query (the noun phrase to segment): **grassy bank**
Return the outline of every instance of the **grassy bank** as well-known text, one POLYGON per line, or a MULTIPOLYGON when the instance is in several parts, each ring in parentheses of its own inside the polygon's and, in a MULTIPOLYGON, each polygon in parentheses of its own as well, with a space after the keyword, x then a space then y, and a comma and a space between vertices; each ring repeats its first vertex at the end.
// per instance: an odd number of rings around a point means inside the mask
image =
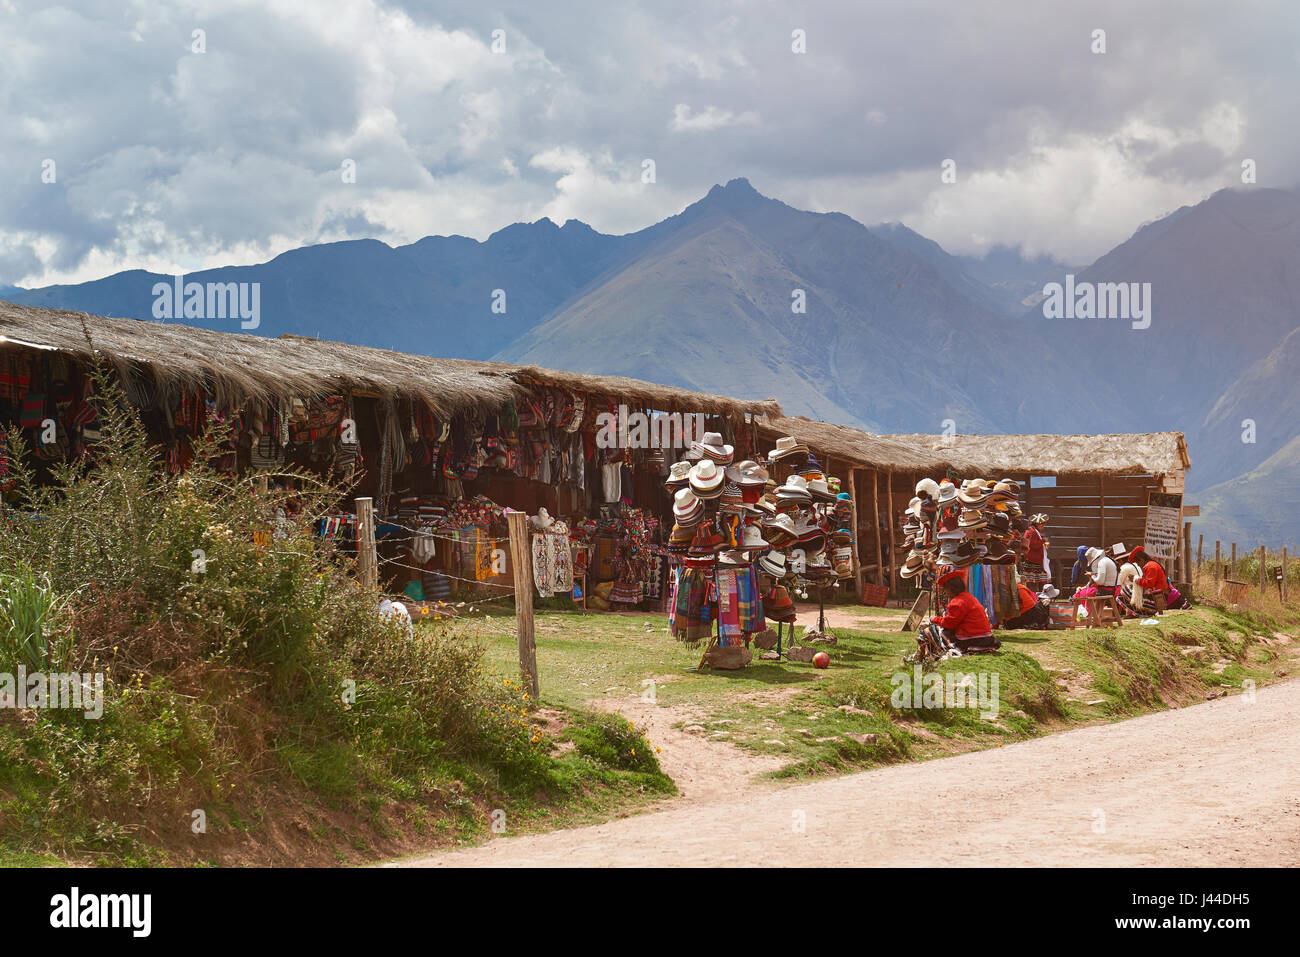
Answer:
MULTIPOLYGON (((982 675, 989 691, 996 676, 997 708, 925 707, 923 701, 892 701, 895 690, 916 680, 901 658, 914 649, 913 637, 898 630, 906 613, 859 606, 843 610, 859 619, 855 627, 833 627, 839 644, 824 647, 832 662, 824 672, 802 663, 757 661, 739 672, 692 672, 700 653, 669 638, 662 616, 544 615, 538 619, 538 653, 544 700, 575 706, 611 706, 648 697, 682 715, 678 724, 701 736, 784 759, 778 777, 789 778, 857 769, 999 745, 1046 733, 1192 703, 1262 685, 1287 673, 1297 646, 1276 635, 1300 628, 1300 605, 1252 612, 1210 607, 1165 614, 1155 626, 1131 622, 1115 630, 998 632, 1004 644, 998 654, 951 659, 935 671, 956 686, 968 674, 967 695, 975 698, 982 675)), ((489 658, 504 674, 514 666, 513 649, 504 642, 489 641, 489 658)))
POLYGON ((54 707, 32 687, 0 711, 0 863, 87 862, 122 864, 315 864, 362 861, 482 836, 586 819, 673 793, 648 744, 628 722, 578 708, 539 708, 516 684, 484 668, 483 645, 462 628, 405 624, 378 616, 375 597, 359 588, 349 561, 311 531, 343 489, 302 474, 286 474, 268 491, 214 470, 225 437, 216 429, 196 445, 195 465, 178 477, 160 471, 140 427, 101 379, 103 434, 93 465, 58 468, 54 482, 38 484, 25 470, 22 434, 8 435, 17 473, 0 528, 0 675, 76 675, 72 686, 95 699, 79 708, 54 707))

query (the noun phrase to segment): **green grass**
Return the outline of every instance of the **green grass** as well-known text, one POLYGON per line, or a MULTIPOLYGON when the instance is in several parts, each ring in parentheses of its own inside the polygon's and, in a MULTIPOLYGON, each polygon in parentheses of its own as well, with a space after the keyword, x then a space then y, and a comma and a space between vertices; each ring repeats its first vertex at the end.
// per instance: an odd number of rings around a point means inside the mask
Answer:
MULTIPOLYGON (((668 636, 666 618, 659 615, 539 614, 536 635, 543 702, 573 707, 652 696, 660 706, 679 708, 710 735, 758 753, 779 756, 786 762, 775 776, 787 778, 852 770, 1000 745, 1065 728, 1116 719, 1206 698, 1207 693, 1241 689, 1246 679, 1262 684, 1273 678, 1278 655, 1256 640, 1283 626, 1296 627, 1300 614, 1264 615, 1205 608, 1166 614, 1157 626, 1131 622, 1112 630, 998 632, 1003 642, 1000 653, 955 659, 938 666, 939 675, 997 674, 998 714, 986 718, 975 708, 896 708, 890 701, 894 675, 912 673, 900 660, 915 648, 913 636, 898 629, 907 613, 859 606, 841 609, 857 616, 889 617, 899 624, 868 622, 877 627, 832 628, 839 644, 823 647, 832 661, 825 671, 800 663, 755 660, 741 671, 695 671, 702 649, 685 646, 668 636), (1200 645, 1205 651, 1182 652, 1200 645)), ((487 662, 502 675, 517 675, 517 648, 512 636, 487 636, 487 662)))

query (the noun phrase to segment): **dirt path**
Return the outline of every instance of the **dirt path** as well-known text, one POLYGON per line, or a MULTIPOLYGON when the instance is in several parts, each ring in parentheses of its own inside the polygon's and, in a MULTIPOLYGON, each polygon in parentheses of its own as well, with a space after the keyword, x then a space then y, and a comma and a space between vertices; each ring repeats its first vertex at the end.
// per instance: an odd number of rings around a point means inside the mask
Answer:
POLYGON ((844 865, 1158 865, 1293 866, 1300 862, 1300 741, 1293 728, 1300 709, 1300 681, 1293 680, 1257 691, 1254 704, 1239 695, 1188 708, 1066 732, 997 749, 782 788, 678 806, 589 827, 518 838, 498 838, 486 846, 407 859, 387 866, 844 865))
POLYGON ((636 695, 622 699, 598 699, 588 702, 588 707, 617 712, 644 729, 648 741, 659 749, 657 755, 661 768, 678 785, 678 802, 691 804, 718 801, 752 791, 776 789, 777 785, 762 775, 778 769, 787 762, 780 756, 758 754, 707 736, 720 730, 718 722, 705 721, 701 715, 683 707, 666 707, 643 701, 636 695), (680 721, 685 728, 700 729, 689 731, 672 726, 680 721))

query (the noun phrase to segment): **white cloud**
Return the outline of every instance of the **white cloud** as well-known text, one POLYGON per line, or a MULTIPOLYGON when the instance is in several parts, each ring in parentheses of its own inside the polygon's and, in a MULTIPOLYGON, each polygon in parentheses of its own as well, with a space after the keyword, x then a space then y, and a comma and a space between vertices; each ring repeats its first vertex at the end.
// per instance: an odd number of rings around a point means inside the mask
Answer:
POLYGON ((709 105, 695 114, 687 103, 677 103, 674 108, 669 128, 675 132, 708 132, 730 126, 747 125, 757 125, 760 117, 756 111, 748 111, 738 114, 709 105))

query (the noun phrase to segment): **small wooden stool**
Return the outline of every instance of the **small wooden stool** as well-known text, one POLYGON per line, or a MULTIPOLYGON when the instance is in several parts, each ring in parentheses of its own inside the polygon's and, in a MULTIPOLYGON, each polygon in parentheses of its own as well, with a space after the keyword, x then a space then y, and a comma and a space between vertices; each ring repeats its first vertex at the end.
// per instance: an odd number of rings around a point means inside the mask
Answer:
POLYGON ((1083 599, 1087 607, 1087 628, 1105 628, 1113 626, 1118 627, 1122 624, 1122 615, 1113 594, 1103 596, 1094 596, 1083 599))

